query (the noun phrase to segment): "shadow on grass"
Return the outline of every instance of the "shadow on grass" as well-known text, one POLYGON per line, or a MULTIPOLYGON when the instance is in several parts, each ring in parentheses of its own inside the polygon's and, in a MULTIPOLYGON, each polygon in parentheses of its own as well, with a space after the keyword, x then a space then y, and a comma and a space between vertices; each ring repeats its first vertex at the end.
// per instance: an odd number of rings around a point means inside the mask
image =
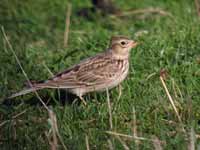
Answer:
MULTIPOLYGON (((40 96, 44 103, 48 106, 63 105, 61 106, 69 105, 69 106, 74 104, 75 102, 78 106, 79 105, 82 103, 81 99, 77 96, 68 92, 65 90, 59 89, 61 90, 56 89, 58 90, 55 90, 53 95, 48 93, 45 94, 45 92, 40 93, 40 91, 38 91, 40 96)), ((23 104, 27 104, 31 106, 35 106, 37 105, 42 106, 42 104, 36 96, 37 95, 31 94, 33 95, 28 98, 26 97, 23 98, 23 96, 19 97, 18 97, 11 99, 4 98, 0 103, 0 105, 3 105, 8 107, 17 106, 23 104)), ((88 100, 96 99, 94 100, 98 103, 102 98, 102 93, 92 93, 90 94, 84 95, 84 99, 88 102, 88 100)), ((111 93, 110 98, 114 97, 113 96, 111 93)), ((105 96, 105 93, 103 92, 104 93, 103 95, 105 96)))
MULTIPOLYGON (((71 105, 75 102, 79 104, 78 105, 82 102, 81 101, 77 96, 67 92, 64 90, 55 90, 55 92, 54 96, 50 96, 49 94, 40 94, 40 96, 44 103, 48 106, 52 106, 57 105, 59 104, 64 106, 65 105, 71 105)), ((41 102, 40 102, 36 96, 32 96, 32 97, 27 99, 27 97, 24 101, 22 97, 20 101, 19 98, 7 99, 6 98, 2 101, 1 105, 10 106, 16 106, 21 104, 22 103, 30 105, 40 105, 42 106, 41 102)))

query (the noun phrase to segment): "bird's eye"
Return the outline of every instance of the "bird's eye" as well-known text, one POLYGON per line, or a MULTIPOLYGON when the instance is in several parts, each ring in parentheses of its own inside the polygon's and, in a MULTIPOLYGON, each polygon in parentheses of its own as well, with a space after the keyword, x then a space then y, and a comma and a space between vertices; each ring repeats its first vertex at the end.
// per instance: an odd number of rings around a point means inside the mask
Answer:
POLYGON ((123 41, 122 40, 121 45, 125 45, 126 43, 127 42, 123 41))

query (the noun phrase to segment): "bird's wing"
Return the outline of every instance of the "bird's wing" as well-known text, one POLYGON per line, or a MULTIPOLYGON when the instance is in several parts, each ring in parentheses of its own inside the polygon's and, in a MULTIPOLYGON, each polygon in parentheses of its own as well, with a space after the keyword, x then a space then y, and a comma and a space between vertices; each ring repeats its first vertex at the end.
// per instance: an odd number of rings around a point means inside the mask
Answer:
POLYGON ((56 76, 39 85, 40 88, 40 86, 50 88, 72 88, 85 87, 104 84, 107 82, 113 81, 113 80, 119 73, 119 68, 116 62, 105 55, 100 55, 86 60, 77 65, 76 65, 69 69, 56 75, 56 76))

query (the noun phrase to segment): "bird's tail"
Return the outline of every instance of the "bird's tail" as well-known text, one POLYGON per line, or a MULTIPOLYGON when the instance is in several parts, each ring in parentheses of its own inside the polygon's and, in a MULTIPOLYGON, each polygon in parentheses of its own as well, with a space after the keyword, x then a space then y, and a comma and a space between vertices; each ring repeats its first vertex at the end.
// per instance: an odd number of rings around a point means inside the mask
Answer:
POLYGON ((8 97, 8 99, 9 99, 23 95, 33 92, 34 92, 38 90, 43 88, 40 87, 30 87, 32 88, 28 88, 14 94, 8 97))

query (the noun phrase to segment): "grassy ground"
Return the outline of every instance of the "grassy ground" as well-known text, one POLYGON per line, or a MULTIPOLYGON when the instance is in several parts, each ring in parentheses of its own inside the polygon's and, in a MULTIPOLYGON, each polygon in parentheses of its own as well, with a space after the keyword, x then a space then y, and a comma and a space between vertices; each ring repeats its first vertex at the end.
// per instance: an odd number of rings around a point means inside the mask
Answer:
MULTIPOLYGON (((69 149, 86 149, 86 142, 88 137, 90 149, 122 149, 126 146, 130 149, 154 149, 155 145, 159 146, 159 140, 161 143, 161 147, 165 149, 179 149, 181 150, 191 148, 194 142, 196 148, 200 146, 200 108, 200 21, 197 16, 195 9, 195 3, 191 0, 156 0, 116 1, 116 5, 124 10, 133 9, 140 9, 152 7, 160 8, 172 14, 172 16, 164 16, 157 14, 148 14, 137 16, 130 16, 120 19, 114 19, 109 17, 93 16, 90 20, 77 16, 76 13, 80 8, 91 6, 89 1, 74 0, 72 3, 72 13, 71 18, 68 44, 67 48, 63 48, 63 38, 65 27, 66 10, 68 1, 60 0, 54 1, 42 0, 44 1, 37 0, 33 1, 29 0, 23 2, 15 0, 11 1, 2 0, 0 8, 0 23, 5 29, 7 35, 14 49, 30 79, 35 80, 45 79, 51 76, 48 69, 55 73, 61 71, 84 58, 91 56, 101 51, 107 47, 109 39, 112 35, 125 35, 138 40, 142 44, 132 51, 130 72, 128 78, 123 84, 123 89, 121 99, 117 101, 118 93, 116 89, 110 90, 110 99, 112 106, 112 115, 113 129, 110 129, 109 116, 106 93, 93 93, 85 97, 88 104, 86 107, 77 101, 70 103, 63 103, 64 98, 60 98, 56 97, 56 91, 46 90, 40 92, 42 98, 46 101, 51 98, 48 104, 56 115, 58 128, 61 138, 65 145, 69 149), (159 77, 160 69, 164 69, 168 72, 165 82, 178 110, 182 123, 178 120, 174 110, 169 101, 159 77), (111 131, 128 135, 133 135, 137 132, 137 136, 144 138, 148 140, 136 140, 124 137, 109 134, 105 131, 111 131), (158 138, 157 143, 149 140, 158 138), (196 141, 191 138, 196 136, 196 141), (184 126, 185 132, 182 131, 184 126), (140 36, 136 36, 145 32, 140 36)), ((1 149, 49 149, 51 147, 52 126, 46 109, 42 106, 37 98, 32 94, 18 98, 12 101, 4 101, 5 97, 23 88, 26 81, 13 55, 5 41, 1 32, 0 47, 0 91, 0 145, 1 149)), ((58 149, 64 149, 58 137, 58 149)))

